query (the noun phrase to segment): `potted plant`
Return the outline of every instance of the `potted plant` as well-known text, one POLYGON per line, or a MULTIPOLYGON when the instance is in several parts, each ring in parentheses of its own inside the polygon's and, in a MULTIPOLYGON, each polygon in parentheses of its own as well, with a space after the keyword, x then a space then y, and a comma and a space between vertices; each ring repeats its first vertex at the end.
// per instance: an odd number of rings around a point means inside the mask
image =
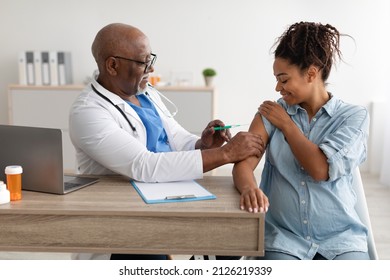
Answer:
POLYGON ((211 86, 213 85, 213 81, 214 75, 215 77, 217 73, 216 72, 213 68, 205 68, 202 73, 204 77, 206 86, 211 86))

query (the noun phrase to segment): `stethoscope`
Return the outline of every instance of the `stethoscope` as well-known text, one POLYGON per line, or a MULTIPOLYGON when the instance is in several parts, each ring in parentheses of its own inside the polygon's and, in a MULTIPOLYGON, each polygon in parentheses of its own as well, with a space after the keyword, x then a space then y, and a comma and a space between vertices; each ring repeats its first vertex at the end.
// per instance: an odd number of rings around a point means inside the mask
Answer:
MULTIPOLYGON (((166 117, 173 118, 178 112, 178 107, 169 99, 158 91, 157 92, 164 100, 171 104, 175 111, 171 112, 167 110, 169 109, 163 109, 159 106, 157 102, 156 103, 147 91, 144 93, 149 99, 149 100, 163 112, 166 117)), ((137 134, 136 128, 135 127, 131 122, 124 112, 118 105, 113 103, 111 100, 101 93, 91 84, 91 86, 94 92, 102 98, 108 102, 118 110, 126 120, 134 133, 137 134)))

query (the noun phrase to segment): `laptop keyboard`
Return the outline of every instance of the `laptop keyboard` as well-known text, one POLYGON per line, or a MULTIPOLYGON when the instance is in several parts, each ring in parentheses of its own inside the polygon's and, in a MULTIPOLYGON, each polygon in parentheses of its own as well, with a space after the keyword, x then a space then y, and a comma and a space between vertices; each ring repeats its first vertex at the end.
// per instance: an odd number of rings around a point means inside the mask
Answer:
POLYGON ((65 182, 64 185, 65 190, 70 190, 78 187, 82 184, 79 183, 65 182))
POLYGON ((64 188, 65 192, 79 188, 85 186, 89 185, 97 181, 98 180, 90 177, 82 177, 66 176, 65 174, 64 179, 64 188))

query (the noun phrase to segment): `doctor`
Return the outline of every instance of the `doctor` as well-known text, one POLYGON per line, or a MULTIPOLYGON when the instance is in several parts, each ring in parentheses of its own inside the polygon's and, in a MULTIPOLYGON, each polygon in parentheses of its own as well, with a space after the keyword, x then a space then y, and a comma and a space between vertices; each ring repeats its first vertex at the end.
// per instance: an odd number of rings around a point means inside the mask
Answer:
MULTIPOLYGON (((265 147, 261 137, 248 132, 241 132, 231 139, 229 131, 214 131, 213 126, 224 126, 223 122, 216 120, 210 122, 203 132, 201 137, 191 134, 176 122, 162 102, 158 92, 148 84, 148 75, 154 71, 153 67, 157 56, 153 54, 147 37, 137 28, 124 24, 114 23, 104 27, 98 32, 92 45, 92 52, 97 64, 99 72, 72 105, 69 118, 70 136, 76 151, 79 172, 83 174, 120 174, 139 181, 150 182, 160 182, 203 178, 203 173, 225 164, 237 162, 251 156, 261 157, 265 147)), ((140 259, 146 257, 124 255, 117 258, 140 259)), ((150 256, 150 258, 158 258, 161 256, 150 256)))
POLYGON ((224 126, 223 122, 216 120, 210 122, 203 132, 201 138, 188 132, 173 119, 156 90, 148 84, 148 75, 154 71, 153 67, 157 56, 153 54, 147 37, 137 28, 124 24, 114 23, 106 26, 98 32, 92 46, 92 52, 97 64, 99 73, 74 102, 70 112, 70 136, 76 150, 79 172, 83 174, 120 174, 136 180, 147 182, 159 182, 203 178, 203 173, 225 164, 239 161, 251 156, 260 156, 264 150, 263 140, 258 136, 247 132, 240 133, 231 139, 228 131, 214 131, 213 126, 224 126))

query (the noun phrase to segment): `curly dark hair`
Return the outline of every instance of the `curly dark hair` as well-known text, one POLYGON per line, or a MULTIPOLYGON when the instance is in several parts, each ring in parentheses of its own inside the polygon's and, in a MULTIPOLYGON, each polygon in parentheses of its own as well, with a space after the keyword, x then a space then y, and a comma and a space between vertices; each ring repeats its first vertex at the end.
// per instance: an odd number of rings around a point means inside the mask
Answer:
POLYGON ((328 78, 334 61, 338 58, 341 60, 342 56, 339 47, 340 33, 336 28, 329 24, 324 25, 319 23, 307 22, 300 22, 292 25, 279 37, 274 45, 278 45, 277 46, 274 52, 275 58, 282 58, 287 60, 292 64, 297 65, 302 72, 312 65, 319 67, 322 71, 322 80, 325 82, 328 78))

